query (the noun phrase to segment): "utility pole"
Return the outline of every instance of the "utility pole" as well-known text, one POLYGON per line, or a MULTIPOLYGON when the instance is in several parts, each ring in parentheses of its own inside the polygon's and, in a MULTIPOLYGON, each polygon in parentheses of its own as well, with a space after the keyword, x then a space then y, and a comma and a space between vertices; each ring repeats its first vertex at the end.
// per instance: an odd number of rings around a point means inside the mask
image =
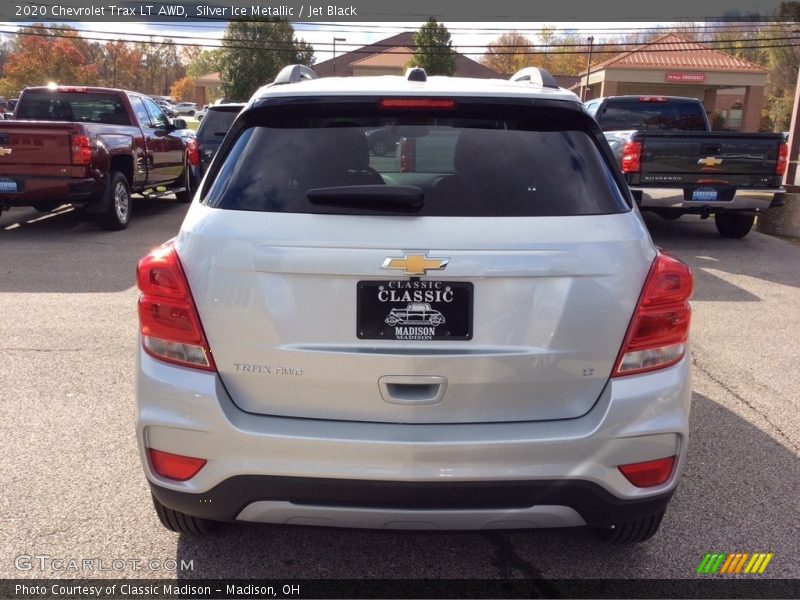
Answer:
POLYGON ((342 42, 347 42, 346 38, 338 37, 333 36, 333 75, 335 78, 336 74, 336 43, 337 41, 342 42))
POLYGON ((586 84, 584 88, 581 100, 586 101, 588 97, 589 89, 589 78, 591 66, 592 51, 593 49, 594 36, 590 36, 586 39, 589 43, 589 49, 587 65, 586 80, 586 84))

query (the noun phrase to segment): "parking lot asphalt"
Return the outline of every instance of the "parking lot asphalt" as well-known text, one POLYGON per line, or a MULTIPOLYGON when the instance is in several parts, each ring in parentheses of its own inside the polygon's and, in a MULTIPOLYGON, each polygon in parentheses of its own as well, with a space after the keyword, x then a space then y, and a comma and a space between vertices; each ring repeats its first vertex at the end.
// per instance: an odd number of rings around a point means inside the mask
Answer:
POLYGON ((0 577, 229 578, 592 578, 692 578, 705 552, 774 552, 766 577, 797 578, 800 574, 800 468, 800 387, 800 246, 753 232, 743 240, 724 240, 718 236, 712 222, 689 216, 673 223, 647 217, 655 242, 689 263, 696 273, 693 334, 694 391, 689 463, 657 537, 637 546, 608 546, 581 529, 507 532, 429 533, 345 530, 259 525, 225 525, 216 538, 197 539, 164 531, 154 514, 137 453, 134 435, 134 358, 136 318, 135 264, 143 254, 176 233, 187 206, 164 200, 138 202, 128 230, 108 233, 71 210, 45 216, 28 209, 14 209, 0 216, 0 411, 3 443, 0 461, 0 577), (46 556, 50 558, 159 561, 138 571, 130 565, 110 571, 65 571, 19 561, 20 556, 46 556), (192 568, 176 573, 168 567, 172 560, 191 561, 192 568))

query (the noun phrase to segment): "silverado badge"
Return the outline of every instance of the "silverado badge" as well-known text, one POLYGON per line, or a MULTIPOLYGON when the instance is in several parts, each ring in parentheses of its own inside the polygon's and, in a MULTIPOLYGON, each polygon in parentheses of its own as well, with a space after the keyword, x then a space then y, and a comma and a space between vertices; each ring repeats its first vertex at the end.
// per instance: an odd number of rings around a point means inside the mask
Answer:
POLYGON ((10 148, 6 148, 0 147, 0 156, 6 156, 11 154, 12 153, 12 149, 10 148))
POLYGON ((426 275, 428 270, 443 270, 449 262, 449 258, 432 258, 419 254, 406 255, 402 258, 395 258, 387 257, 380 268, 385 269, 391 269, 402 270, 408 275, 426 275))
POLYGON ((702 165, 708 167, 713 167, 722 164, 723 160, 718 158, 711 156, 698 160, 697 164, 702 165))

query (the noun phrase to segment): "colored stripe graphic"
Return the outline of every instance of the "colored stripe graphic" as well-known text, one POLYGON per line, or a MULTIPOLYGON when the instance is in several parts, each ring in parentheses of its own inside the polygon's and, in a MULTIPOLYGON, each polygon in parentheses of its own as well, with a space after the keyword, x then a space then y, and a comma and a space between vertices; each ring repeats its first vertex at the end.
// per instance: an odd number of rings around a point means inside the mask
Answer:
POLYGON ((706 567, 709 562, 711 557, 711 553, 706 553, 696 571, 697 574, 705 573, 706 571, 706 567))
POLYGON ((717 572, 721 566, 726 557, 726 553, 720 553, 718 558, 711 571, 712 574, 717 572))
POLYGON ((723 574, 732 572, 730 570, 731 566, 734 562, 737 557, 737 554, 729 554, 722 567, 720 571, 723 574))
POLYGON ((734 571, 734 572, 738 574, 741 570, 743 567, 749 556, 749 553, 742 553, 741 557, 734 571))
POLYGON ((706 553, 697 568, 695 573, 700 574, 763 574, 774 556, 774 553, 745 553, 739 552, 730 554, 716 553, 706 553))
POLYGON ((765 572, 767 566, 773 557, 775 553, 767 553, 764 560, 761 565, 759 570, 758 573, 761 574, 765 572))

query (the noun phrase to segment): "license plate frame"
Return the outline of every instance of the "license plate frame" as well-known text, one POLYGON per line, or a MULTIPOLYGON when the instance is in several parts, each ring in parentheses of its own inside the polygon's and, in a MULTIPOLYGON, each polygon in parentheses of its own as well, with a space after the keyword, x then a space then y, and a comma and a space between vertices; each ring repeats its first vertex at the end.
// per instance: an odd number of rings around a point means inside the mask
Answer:
POLYGON ((691 201, 700 201, 711 202, 718 201, 719 195, 719 191, 715 188, 703 187, 692 190, 691 201))
POLYGON ((6 177, 0 177, 0 193, 17 193, 21 191, 22 187, 20 182, 18 179, 6 177))
POLYGON ((473 335, 473 316, 474 286, 472 282, 439 280, 367 280, 358 282, 356 294, 357 298, 356 332, 359 339, 402 341, 462 341, 471 340, 473 335))

